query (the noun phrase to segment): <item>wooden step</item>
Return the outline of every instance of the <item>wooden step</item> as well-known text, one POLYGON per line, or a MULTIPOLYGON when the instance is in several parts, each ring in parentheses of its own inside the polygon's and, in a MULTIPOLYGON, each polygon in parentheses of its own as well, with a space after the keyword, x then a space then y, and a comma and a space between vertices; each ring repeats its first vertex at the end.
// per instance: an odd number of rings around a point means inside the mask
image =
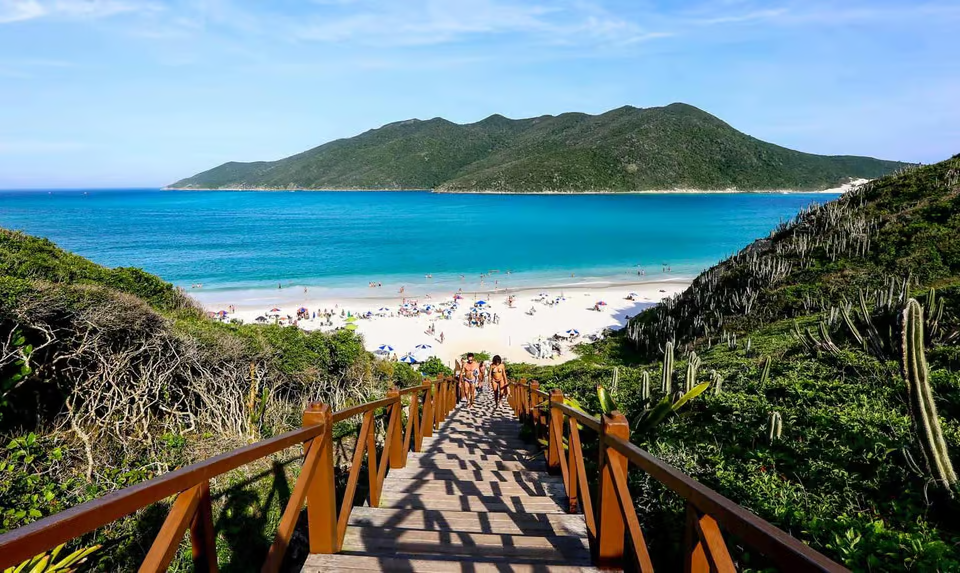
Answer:
POLYGON ((408 460, 407 467, 420 468, 450 469, 487 471, 496 470, 505 471, 527 470, 542 471, 546 469, 542 460, 535 460, 527 462, 513 461, 490 461, 463 459, 439 459, 430 457, 428 458, 415 458, 408 460))
POLYGON ((586 537, 586 525, 582 515, 547 513, 543 514, 495 513, 484 513, 456 511, 393 509, 362 507, 354 507, 349 520, 350 525, 402 529, 410 529, 520 535, 537 535, 586 537))
POLYGON ((407 462, 408 464, 415 460, 428 460, 432 462, 445 461, 458 461, 462 460, 484 462, 498 462, 502 461, 515 462, 521 462, 542 461, 533 455, 526 453, 485 453, 466 449, 457 451, 444 449, 439 451, 419 452, 412 452, 408 453, 407 462))
POLYGON ((589 561, 585 559, 589 549, 585 538, 566 536, 559 537, 419 530, 353 526, 347 529, 341 553, 366 555, 411 556, 423 557, 431 555, 458 556, 485 561, 519 563, 548 563, 589 565, 589 561))
POLYGON ((499 496, 526 495, 564 498, 566 493, 562 481, 537 482, 533 483, 515 482, 489 482, 454 480, 437 480, 403 479, 398 478, 384 481, 382 491, 387 492, 429 494, 499 496))
POLYGON ((599 571, 588 566, 507 562, 500 560, 488 560, 474 559, 465 561, 457 556, 403 557, 356 555, 333 554, 335 555, 310 555, 302 569, 304 573, 332 573, 340 572, 349 573, 359 571, 392 571, 418 573, 590 573, 599 571))
POLYGON ((522 482, 535 483, 547 480, 559 481, 561 478, 549 475, 544 472, 533 470, 495 470, 491 469, 479 470, 427 467, 428 468, 408 466, 404 468, 390 470, 387 479, 408 479, 441 480, 477 481, 486 482, 522 482))
POLYGON ((428 494, 424 495, 396 492, 382 492, 379 508, 390 508, 452 510, 482 512, 488 512, 565 513, 564 508, 554 499, 547 497, 524 495, 515 495, 503 497, 493 496, 452 495, 428 494))

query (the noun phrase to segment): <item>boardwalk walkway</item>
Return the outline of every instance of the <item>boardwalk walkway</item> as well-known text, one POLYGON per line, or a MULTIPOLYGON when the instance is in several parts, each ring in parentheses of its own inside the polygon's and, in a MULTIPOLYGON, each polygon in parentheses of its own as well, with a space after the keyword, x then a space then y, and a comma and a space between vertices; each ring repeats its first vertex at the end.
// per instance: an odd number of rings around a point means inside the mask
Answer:
POLYGON ((592 571, 584 517, 563 511, 564 491, 562 478, 547 474, 543 456, 534 457, 535 449, 517 438, 520 427, 505 400, 495 409, 490 391, 482 392, 472 410, 461 403, 433 438, 425 438, 422 453, 410 453, 406 468, 391 470, 384 482, 379 508, 357 507, 352 511, 342 551, 334 555, 311 554, 302 570, 307 573, 366 570, 447 572, 466 571, 481 573, 489 571, 558 572, 592 571))

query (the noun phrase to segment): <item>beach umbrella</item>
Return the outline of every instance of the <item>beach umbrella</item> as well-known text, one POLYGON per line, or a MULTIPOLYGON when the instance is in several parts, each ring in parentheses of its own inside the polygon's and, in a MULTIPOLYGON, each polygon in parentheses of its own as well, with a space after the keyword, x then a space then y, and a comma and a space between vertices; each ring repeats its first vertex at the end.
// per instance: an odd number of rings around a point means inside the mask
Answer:
POLYGON ((579 335, 580 334, 578 330, 576 329, 571 329, 565 332, 568 333, 566 334, 573 336, 579 335))
POLYGON ((387 307, 382 307, 378 309, 381 312, 388 312, 390 309, 387 307))
POLYGON ((299 312, 297 313, 306 312, 308 309, 304 307, 300 307, 297 312, 299 312))
POLYGON ((480 300, 482 301, 477 301, 474 306, 484 306, 488 304, 486 301, 480 300))
POLYGON ((549 296, 548 293, 544 292, 540 292, 539 295, 539 296, 544 297, 549 296))
POLYGON ((350 316, 345 319, 345 321, 348 323, 353 323, 357 320, 355 316, 350 316))
POLYGON ((346 325, 346 330, 353 331, 357 329, 358 328, 356 324, 351 323, 351 324, 346 325))
POLYGON ((216 314, 220 316, 225 316, 228 314, 227 311, 223 310, 221 310, 216 313, 216 314))
POLYGON ((413 356, 408 354, 399 359, 400 362, 404 362, 410 364, 418 363, 417 362, 417 361, 413 356))
POLYGON ((455 294, 453 298, 455 299, 453 300, 459 300, 463 298, 462 295, 458 294, 455 294))
POLYGON ((259 316, 254 319, 258 322, 266 322, 267 320, 267 318, 263 316, 259 316))
POLYGON ((432 348, 432 346, 428 344, 419 344, 415 346, 416 349, 421 350, 428 349, 432 348))
POLYGON ((599 301, 595 304, 598 306, 606 306, 607 304, 607 303, 603 301, 599 301))
POLYGON ((633 297, 639 296, 638 294, 634 292, 630 292, 629 295, 630 296, 635 296, 633 297))
POLYGON ((393 352, 394 348, 392 346, 385 344, 378 346, 378 351, 386 353, 393 352))
POLYGON ((280 312, 282 311, 278 308, 273 308, 269 311, 272 312, 280 312))

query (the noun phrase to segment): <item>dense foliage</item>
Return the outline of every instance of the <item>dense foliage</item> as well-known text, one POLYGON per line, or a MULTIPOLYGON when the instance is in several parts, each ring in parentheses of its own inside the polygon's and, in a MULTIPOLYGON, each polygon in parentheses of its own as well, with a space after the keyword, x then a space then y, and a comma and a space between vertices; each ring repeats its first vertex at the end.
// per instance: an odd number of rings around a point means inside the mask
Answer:
POLYGON ((172 184, 171 188, 248 189, 424 189, 515 192, 604 190, 619 191, 683 188, 696 189, 819 189, 831 187, 849 178, 872 178, 887 174, 903 164, 862 157, 812 155, 783 148, 745 135, 712 115, 689 105, 676 103, 665 107, 643 109, 627 106, 596 116, 576 112, 513 121, 497 114, 476 123, 459 125, 440 118, 396 122, 347 139, 337 140, 279 161, 246 163, 231 162, 172 184))
MULTIPOLYGON (((330 334, 274 325, 237 324, 212 321, 175 287, 138 269, 108 269, 61 250, 48 241, 0 229, 0 503, 0 533, 174 468, 298 426, 306 402, 325 401, 337 409, 384 395, 387 386, 417 384, 421 376, 409 367, 375 359, 355 333, 343 330, 330 334)), ((296 467, 284 465, 293 456, 288 453, 252 466, 224 479, 241 485, 218 498, 218 529, 237 541, 221 557, 243 569, 249 555, 262 560, 296 467), (233 495, 239 495, 236 516, 229 507, 233 495), (263 512, 260 519, 243 519, 247 512, 263 512)), ((110 541, 92 557, 105 570, 123 570, 147 549, 144 545, 163 519, 163 507, 156 507, 114 525, 85 541, 110 541)))
MULTIPOLYGON (((903 309, 911 296, 923 306, 922 331, 911 351, 924 353, 928 362, 927 379, 945 447, 956 461, 960 446, 960 266, 956 242, 960 234, 960 155, 951 160, 887 177, 822 208, 816 208, 700 276, 685 293, 636 317, 629 327, 596 344, 582 346, 580 359, 553 367, 511 366, 511 375, 540 380, 542 387, 558 386, 593 411, 601 411, 595 387, 617 381, 614 396, 630 420, 643 410, 643 374, 659 383, 666 342, 678 344, 673 376, 686 387, 691 370, 697 383, 710 382, 710 389, 665 423, 632 437, 637 444, 856 571, 960 571, 960 490, 936 473, 914 392, 917 381, 904 378, 903 309), (699 358, 699 369, 687 369, 693 352, 699 358)), ((640 472, 632 472, 631 485, 653 554, 667 571, 679 560, 684 507, 680 499, 640 472)), ((761 557, 741 548, 735 556, 744 567, 765 567, 761 557)), ((650 392, 655 401, 663 395, 657 382, 650 392)))

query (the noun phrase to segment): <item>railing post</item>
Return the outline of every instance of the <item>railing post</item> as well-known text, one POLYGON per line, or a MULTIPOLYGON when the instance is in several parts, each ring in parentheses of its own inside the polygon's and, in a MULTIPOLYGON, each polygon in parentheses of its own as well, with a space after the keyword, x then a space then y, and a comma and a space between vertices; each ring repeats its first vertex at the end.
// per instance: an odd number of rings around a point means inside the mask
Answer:
POLYGON ((201 484, 199 503, 190 526, 190 530, 194 570, 198 572, 214 573, 218 572, 215 532, 213 528, 212 509, 209 485, 209 480, 201 484))
POLYGON ((338 552, 336 495, 334 473, 333 438, 333 421, 332 410, 328 404, 311 403, 303 415, 303 426, 323 424, 323 433, 304 446, 309 447, 320 447, 317 472, 308 487, 306 496, 307 504, 308 530, 310 554, 330 554, 338 552))
POLYGON ((530 414, 535 438, 539 438, 539 429, 538 425, 539 421, 539 412, 536 407, 540 404, 541 398, 537 392, 539 389, 539 382, 535 380, 530 383, 530 414))
POLYGON ((389 449, 389 467, 393 469, 404 468, 406 455, 403 449, 402 424, 402 402, 400 398, 400 393, 398 388, 394 387, 387 391, 387 398, 396 398, 397 402, 390 407, 390 416, 388 428, 393 428, 393 432, 389 434, 390 444, 385 444, 385 449, 389 449))
POLYGON ((562 404, 564 399, 562 391, 555 388, 550 391, 550 400, 548 442, 548 452, 547 459, 548 471, 555 473, 560 470, 561 464, 560 458, 563 454, 563 413, 557 409, 553 408, 554 404, 562 404))
POLYGON ((422 441, 423 437, 430 437, 433 435, 434 415, 433 416, 434 398, 433 393, 434 383, 427 379, 425 382, 428 386, 425 391, 423 411, 420 428, 420 433, 417 437, 417 441, 415 447, 416 451, 421 451, 422 447, 422 441))
POLYGON ((599 480, 597 506, 597 543, 595 544, 596 554, 594 558, 594 564, 599 567, 619 567, 623 565, 625 524, 618 501, 616 487, 610 474, 605 467, 609 464, 619 466, 626 475, 628 468, 628 460, 616 450, 606 445, 605 436, 615 436, 629 441, 629 422, 618 410, 601 416, 601 430, 599 438, 599 480))

